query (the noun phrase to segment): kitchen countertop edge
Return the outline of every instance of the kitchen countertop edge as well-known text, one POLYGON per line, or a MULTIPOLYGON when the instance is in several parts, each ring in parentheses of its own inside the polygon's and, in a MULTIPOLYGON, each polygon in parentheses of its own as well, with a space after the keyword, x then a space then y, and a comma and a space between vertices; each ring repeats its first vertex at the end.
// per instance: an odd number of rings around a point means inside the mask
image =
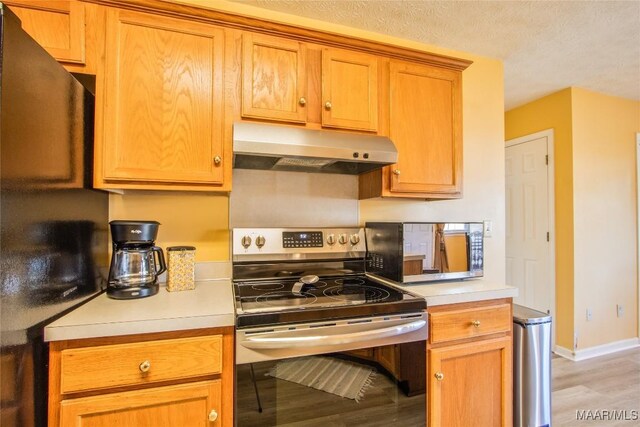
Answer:
POLYGON ((495 299, 508 298, 513 298, 518 296, 518 288, 502 284, 489 283, 482 281, 464 281, 462 282, 452 282, 425 284, 399 285, 398 287, 402 289, 424 297, 427 303, 427 307, 461 303, 475 302, 495 299))
POLYGON ((44 341, 57 341, 154 333, 209 328, 235 326, 234 302, 231 282, 228 278, 216 280, 197 281, 195 290, 168 292, 162 285, 158 294, 151 297, 133 300, 113 300, 102 294, 45 327, 44 341))

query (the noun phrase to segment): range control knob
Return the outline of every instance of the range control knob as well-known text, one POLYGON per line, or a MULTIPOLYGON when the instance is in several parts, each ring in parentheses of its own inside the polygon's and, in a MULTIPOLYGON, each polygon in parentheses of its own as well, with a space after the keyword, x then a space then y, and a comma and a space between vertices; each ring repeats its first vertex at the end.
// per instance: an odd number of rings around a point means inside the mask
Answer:
POLYGON ((346 234, 340 234, 338 240, 341 245, 345 245, 347 243, 348 239, 346 234))
POLYGON ((260 235, 256 238, 255 243, 258 248, 262 248, 265 245, 266 241, 265 237, 261 235, 260 235))
POLYGON ((360 238, 358 234, 352 234, 350 237, 350 241, 352 245, 356 245, 360 242, 360 238))
POLYGON ((328 245, 329 244, 331 246, 335 244, 336 242, 336 238, 334 234, 329 234, 326 240, 328 245))
POLYGON ((250 236, 246 235, 242 237, 241 242, 242 246, 246 249, 251 245, 252 240, 250 236))

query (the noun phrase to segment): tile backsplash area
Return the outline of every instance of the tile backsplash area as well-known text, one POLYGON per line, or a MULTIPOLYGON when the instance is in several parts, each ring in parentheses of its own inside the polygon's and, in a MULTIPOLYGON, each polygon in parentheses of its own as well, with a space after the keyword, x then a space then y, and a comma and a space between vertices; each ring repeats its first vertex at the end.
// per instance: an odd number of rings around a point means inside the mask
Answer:
POLYGON ((230 196, 230 228, 243 227, 307 227, 316 226, 323 227, 358 226, 358 176, 347 175, 235 169, 233 173, 233 190, 230 196))

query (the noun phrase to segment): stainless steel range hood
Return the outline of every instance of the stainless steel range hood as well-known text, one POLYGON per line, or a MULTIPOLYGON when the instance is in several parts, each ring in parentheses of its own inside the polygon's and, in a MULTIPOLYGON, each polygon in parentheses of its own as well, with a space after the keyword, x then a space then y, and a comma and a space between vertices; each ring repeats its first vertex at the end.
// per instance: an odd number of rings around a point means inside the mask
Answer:
POLYGON ((390 138, 374 135, 367 135, 335 131, 298 128, 288 126, 246 122, 236 122, 233 126, 233 136, 234 168, 348 174, 359 174, 398 162, 398 153, 390 138))

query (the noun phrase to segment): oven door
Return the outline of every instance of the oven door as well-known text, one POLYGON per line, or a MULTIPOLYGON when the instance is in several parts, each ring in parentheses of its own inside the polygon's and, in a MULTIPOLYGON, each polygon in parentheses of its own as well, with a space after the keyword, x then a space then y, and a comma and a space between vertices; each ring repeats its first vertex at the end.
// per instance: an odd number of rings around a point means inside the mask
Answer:
POLYGON ((238 330, 236 337, 237 378, 236 387, 236 425, 241 426, 272 426, 291 425, 320 426, 425 425, 426 342, 428 329, 426 312, 402 315, 382 316, 305 324, 296 324, 238 330))

